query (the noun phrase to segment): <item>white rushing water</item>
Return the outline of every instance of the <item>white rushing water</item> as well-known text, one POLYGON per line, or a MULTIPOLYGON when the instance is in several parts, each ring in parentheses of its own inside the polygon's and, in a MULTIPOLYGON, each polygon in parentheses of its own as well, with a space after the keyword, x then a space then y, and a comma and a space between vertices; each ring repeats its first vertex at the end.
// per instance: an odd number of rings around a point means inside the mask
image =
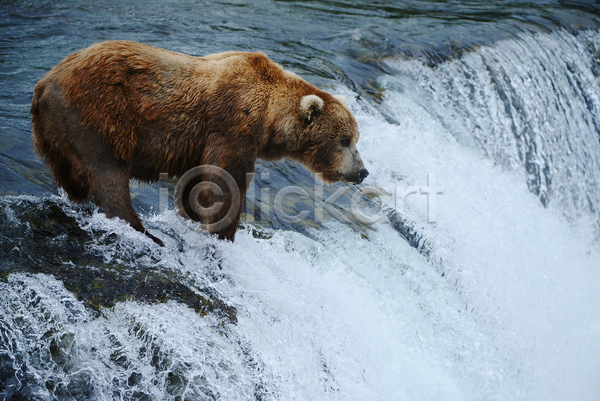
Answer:
MULTIPOLYGON (((597 234, 600 147, 597 128, 599 81, 590 43, 599 43, 599 34, 535 34, 479 49, 433 69, 417 61, 389 60, 399 74, 380 78, 383 94, 380 110, 358 100, 345 88, 335 89, 346 94, 361 131, 359 149, 371 174, 366 183, 401 195, 407 187, 427 187, 427 174, 433 173, 444 194, 437 196, 437 223, 427 223, 427 197, 421 194, 408 195, 399 214, 421 236, 422 252, 410 246, 385 218, 364 232, 330 218, 320 229, 308 228, 311 237, 282 229, 255 239, 251 226, 238 232, 235 243, 225 243, 199 234, 170 211, 147 220, 148 226, 168 228, 184 239, 183 245, 165 237, 166 248, 155 250, 153 256, 187 282, 210 287, 237 310, 237 325, 210 315, 202 316, 175 301, 156 305, 125 301, 95 317, 53 277, 41 275, 12 274, 3 286, 2 310, 12 312, 0 321, 14 329, 3 332, 16 366, 35 356, 46 368, 34 373, 42 384, 46 377, 88 382, 94 399, 133 398, 138 391, 160 400, 178 392, 191 399, 250 400, 575 400, 600 401, 600 264, 597 234), (70 370, 66 373, 56 362, 57 345, 70 370)), ((109 226, 133 253, 151 243, 144 236, 97 213, 83 226, 109 226)), ((119 253, 106 249, 106 262, 118 260, 119 253)), ((42 399, 49 396, 43 388, 36 391, 42 399)), ((393 197, 382 197, 382 202, 393 205, 393 197)))

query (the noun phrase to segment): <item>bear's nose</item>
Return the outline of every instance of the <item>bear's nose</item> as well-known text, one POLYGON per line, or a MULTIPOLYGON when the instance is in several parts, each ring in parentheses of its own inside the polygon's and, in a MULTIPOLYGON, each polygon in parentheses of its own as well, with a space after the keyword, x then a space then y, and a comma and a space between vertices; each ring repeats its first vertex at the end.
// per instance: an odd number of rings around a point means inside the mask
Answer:
POLYGON ((358 176, 358 183, 360 184, 369 174, 368 170, 364 169, 363 169, 359 171, 358 176))

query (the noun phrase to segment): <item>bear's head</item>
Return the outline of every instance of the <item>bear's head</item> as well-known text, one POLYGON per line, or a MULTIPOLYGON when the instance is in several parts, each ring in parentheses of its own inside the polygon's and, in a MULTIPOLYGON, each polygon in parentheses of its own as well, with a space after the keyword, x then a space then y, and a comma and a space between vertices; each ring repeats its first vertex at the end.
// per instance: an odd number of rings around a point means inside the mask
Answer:
POLYGON ((333 96, 326 94, 319 95, 311 94, 301 98, 299 105, 304 127, 301 137, 301 155, 298 159, 315 173, 320 174, 325 182, 332 183, 339 181, 350 183, 361 183, 368 174, 356 146, 360 135, 358 129, 356 121, 346 106, 346 99, 342 96, 333 96))

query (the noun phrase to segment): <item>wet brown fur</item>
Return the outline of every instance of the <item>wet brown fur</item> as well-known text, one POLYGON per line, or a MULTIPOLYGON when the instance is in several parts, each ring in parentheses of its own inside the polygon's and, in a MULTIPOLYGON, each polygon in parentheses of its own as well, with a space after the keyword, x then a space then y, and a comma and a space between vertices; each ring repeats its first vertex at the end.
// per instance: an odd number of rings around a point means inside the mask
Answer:
MULTIPOLYGON (((34 148, 50 169, 59 185, 76 201, 92 200, 101 207, 108 217, 121 217, 139 231, 146 232, 131 204, 128 179, 134 178, 144 181, 158 181, 160 172, 179 177, 195 166, 207 164, 219 166, 229 172, 238 184, 242 198, 247 190, 246 173, 253 172, 256 157, 272 160, 288 157, 301 162, 315 172, 322 173, 325 181, 334 182, 340 179, 339 138, 344 136, 356 142, 358 134, 354 118, 342 103, 271 61, 263 53, 227 52, 201 57, 194 57, 128 41, 112 41, 94 45, 70 55, 43 77, 35 87, 31 108, 34 148), (299 106, 302 97, 313 93, 325 101, 323 108, 311 119, 304 118, 299 106)), ((220 238, 233 240, 241 212, 241 204, 235 222, 218 232, 220 238)), ((225 193, 225 207, 231 197, 225 193)), ((203 204, 212 200, 201 199, 203 204)))

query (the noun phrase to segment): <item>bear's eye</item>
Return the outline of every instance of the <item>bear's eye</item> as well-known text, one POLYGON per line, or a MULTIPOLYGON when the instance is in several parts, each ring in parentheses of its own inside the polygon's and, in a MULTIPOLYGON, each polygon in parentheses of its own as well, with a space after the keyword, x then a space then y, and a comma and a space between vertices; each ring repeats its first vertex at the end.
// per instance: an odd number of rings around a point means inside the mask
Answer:
POLYGON ((350 140, 346 138, 345 138, 341 140, 340 143, 343 147, 349 147, 350 145, 350 140))

